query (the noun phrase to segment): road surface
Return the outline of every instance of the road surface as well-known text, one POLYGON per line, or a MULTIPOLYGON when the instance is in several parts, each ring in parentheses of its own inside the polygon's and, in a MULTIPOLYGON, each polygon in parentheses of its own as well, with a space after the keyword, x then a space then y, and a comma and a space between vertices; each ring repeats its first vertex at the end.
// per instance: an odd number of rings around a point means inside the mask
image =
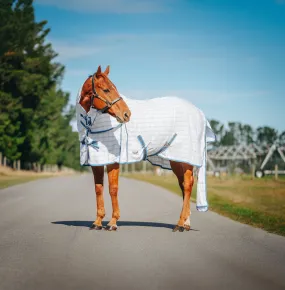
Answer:
MULTIPOLYGON (((97 231, 90 231, 89 227, 95 219, 95 198, 91 174, 77 176, 61 177, 40 180, 8 188, 0 191, 0 290, 12 290, 25 289, 29 290, 114 289, 125 289, 143 290, 154 289, 228 289, 251 289, 285 289, 285 238, 270 234, 258 229, 240 224, 211 212, 199 213, 192 204, 192 230, 188 232, 171 232, 178 219, 182 203, 181 198, 159 187, 133 180, 120 178, 119 200, 121 209, 121 221, 117 232, 97 231)), ((106 221, 111 218, 111 204, 108 192, 105 191, 105 203, 107 212, 106 221)))

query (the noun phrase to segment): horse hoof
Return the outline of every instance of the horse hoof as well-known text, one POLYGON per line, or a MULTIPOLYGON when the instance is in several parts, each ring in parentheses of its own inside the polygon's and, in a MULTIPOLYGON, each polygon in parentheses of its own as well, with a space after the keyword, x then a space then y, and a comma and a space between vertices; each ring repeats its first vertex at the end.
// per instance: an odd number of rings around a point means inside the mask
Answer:
POLYGON ((97 226, 99 225, 92 224, 92 226, 88 229, 93 230, 102 230, 103 227, 101 226, 97 226))
POLYGON ((185 225, 184 227, 186 231, 190 231, 190 225, 185 225))
POLYGON ((105 230, 110 231, 116 231, 117 230, 117 226, 115 225, 110 225, 112 226, 108 225, 107 225, 105 229, 105 230))
POLYGON ((177 225, 173 230, 173 232, 180 231, 178 232, 183 232, 184 231, 184 227, 183 226, 179 226, 177 225))

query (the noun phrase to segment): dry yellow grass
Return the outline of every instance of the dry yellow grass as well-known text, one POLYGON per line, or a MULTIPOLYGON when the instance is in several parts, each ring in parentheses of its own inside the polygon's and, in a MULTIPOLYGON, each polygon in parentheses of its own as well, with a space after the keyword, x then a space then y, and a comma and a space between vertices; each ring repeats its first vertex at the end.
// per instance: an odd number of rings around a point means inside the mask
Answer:
POLYGON ((21 170, 21 171, 11 169, 11 168, 0 166, 0 189, 1 189, 14 185, 27 182, 41 178, 46 178, 56 176, 72 174, 76 173, 72 171, 68 172, 65 171, 61 172, 53 172, 55 173, 49 172, 41 172, 39 173, 31 171, 25 171, 21 170))
POLYGON ((281 179, 276 181, 271 177, 268 177, 264 179, 257 179, 251 180, 250 178, 246 177, 227 178, 219 179, 210 177, 208 180, 208 188, 209 192, 235 204, 244 206, 267 213, 274 215, 276 214, 285 218, 285 180, 281 179))

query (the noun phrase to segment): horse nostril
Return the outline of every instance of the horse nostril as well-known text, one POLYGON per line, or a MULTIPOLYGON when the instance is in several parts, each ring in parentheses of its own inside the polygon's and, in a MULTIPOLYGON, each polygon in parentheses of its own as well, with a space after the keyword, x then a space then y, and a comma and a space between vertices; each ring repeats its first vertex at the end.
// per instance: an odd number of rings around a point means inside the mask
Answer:
POLYGON ((127 112, 124 113, 124 118, 127 119, 129 118, 129 116, 127 112))

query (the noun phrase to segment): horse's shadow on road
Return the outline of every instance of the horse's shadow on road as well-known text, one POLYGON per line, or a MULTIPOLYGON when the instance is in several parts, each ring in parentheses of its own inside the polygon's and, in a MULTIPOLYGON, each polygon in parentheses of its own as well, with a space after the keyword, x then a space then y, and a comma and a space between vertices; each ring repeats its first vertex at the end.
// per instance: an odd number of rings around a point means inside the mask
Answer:
MULTIPOLYGON (((176 226, 173 224, 155 222, 149 222, 129 221, 118 221, 117 223, 118 227, 143 227, 162 228, 172 229, 176 226)), ((82 227, 90 228, 93 223, 93 221, 54 221, 56 222, 52 222, 52 224, 69 226, 82 227)), ((103 227, 107 227, 108 222, 104 221, 102 223, 103 227)), ((191 229, 193 231, 197 231, 199 230, 191 229)))

